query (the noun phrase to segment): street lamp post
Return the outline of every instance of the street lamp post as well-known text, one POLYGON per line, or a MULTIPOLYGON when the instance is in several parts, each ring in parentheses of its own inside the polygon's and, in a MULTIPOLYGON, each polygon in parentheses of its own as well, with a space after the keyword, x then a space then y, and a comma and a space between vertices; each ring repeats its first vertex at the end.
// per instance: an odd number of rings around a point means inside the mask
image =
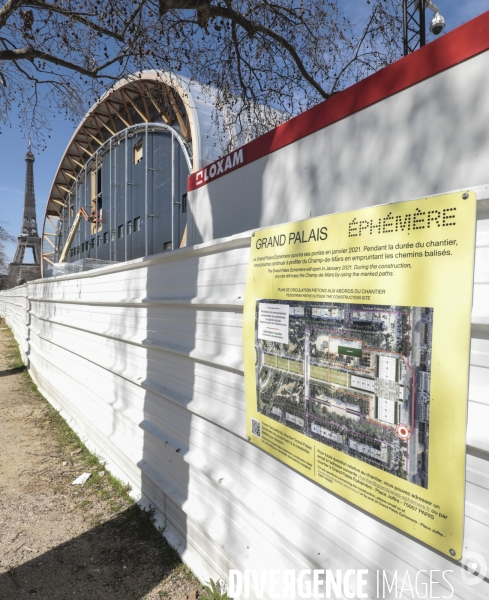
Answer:
POLYGON ((426 25, 425 20, 426 12, 425 14, 426 8, 426 4, 424 0, 422 0, 418 3, 419 17, 419 43, 420 47, 424 46, 426 42, 426 25))

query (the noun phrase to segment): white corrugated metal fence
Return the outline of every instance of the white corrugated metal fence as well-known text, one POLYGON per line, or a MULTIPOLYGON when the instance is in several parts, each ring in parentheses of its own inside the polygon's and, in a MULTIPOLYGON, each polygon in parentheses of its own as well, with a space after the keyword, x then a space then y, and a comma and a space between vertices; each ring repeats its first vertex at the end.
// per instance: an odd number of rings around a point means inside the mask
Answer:
MULTIPOLYGON (((376 597, 376 570, 408 572, 413 581, 418 570, 453 570, 447 577, 458 599, 487 598, 489 583, 468 586, 462 579, 461 567, 331 494, 248 443, 245 437, 245 404, 242 358, 242 313, 251 234, 245 234, 86 273, 33 282, 0 294, 0 308, 16 337, 31 374, 46 398, 56 406, 88 445, 108 462, 108 468, 147 502, 156 507, 167 537, 201 579, 227 577, 228 569, 369 569, 369 597, 376 597)), ((465 550, 481 553, 489 561, 489 220, 478 220, 469 406, 465 550)), ((450 597, 450 587, 446 584, 439 595, 450 597)), ((393 590, 386 598, 400 597, 393 590)))

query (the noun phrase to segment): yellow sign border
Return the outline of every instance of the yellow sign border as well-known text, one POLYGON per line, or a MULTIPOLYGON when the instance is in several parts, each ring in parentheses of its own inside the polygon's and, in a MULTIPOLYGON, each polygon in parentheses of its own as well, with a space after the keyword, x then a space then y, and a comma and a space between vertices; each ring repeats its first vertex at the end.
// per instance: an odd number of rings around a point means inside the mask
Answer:
POLYGON ((444 195, 323 216, 257 231, 252 238, 244 306, 243 339, 247 424, 246 434, 250 442, 332 492, 452 558, 460 558, 462 553, 464 519, 466 430, 470 340, 470 318, 472 303, 476 213, 476 197, 474 192, 444 195), (370 464, 258 412, 255 364, 255 314, 257 300, 358 304, 433 308, 433 325, 429 430, 428 486, 424 488, 370 464), (252 419, 261 422, 260 437, 252 429, 252 419), (318 476, 318 461, 323 475, 318 476))

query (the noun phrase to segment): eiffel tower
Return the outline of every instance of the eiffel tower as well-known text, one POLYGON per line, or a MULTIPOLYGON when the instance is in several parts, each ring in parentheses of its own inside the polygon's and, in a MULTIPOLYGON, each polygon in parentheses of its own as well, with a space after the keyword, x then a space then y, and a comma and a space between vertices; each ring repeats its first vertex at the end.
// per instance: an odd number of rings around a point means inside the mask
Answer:
POLYGON ((25 157, 26 165, 26 173, 23 217, 20 234, 18 238, 18 244, 13 262, 9 264, 7 287, 10 288, 41 277, 41 239, 38 234, 36 218, 35 198, 34 189, 34 173, 33 166, 35 158, 31 150, 31 143, 29 139, 28 151, 25 157), (24 263, 25 251, 28 247, 33 250, 34 263, 24 263))

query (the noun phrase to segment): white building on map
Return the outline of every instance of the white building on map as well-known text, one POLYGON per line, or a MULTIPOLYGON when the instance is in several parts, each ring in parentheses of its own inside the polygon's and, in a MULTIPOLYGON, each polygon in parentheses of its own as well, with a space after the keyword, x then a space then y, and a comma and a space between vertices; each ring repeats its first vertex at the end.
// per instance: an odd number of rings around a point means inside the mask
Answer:
POLYGON ((311 310, 312 317, 317 317, 321 318, 338 320, 343 320, 345 312, 344 309, 337 308, 335 307, 331 308, 327 307, 313 307, 311 310))
POLYGON ((424 391, 429 394, 430 392, 430 374, 426 372, 420 371, 419 370, 417 374, 418 378, 418 389, 424 391))
POLYGON ((377 400, 377 419, 386 423, 393 425, 396 423, 396 403, 395 401, 379 397, 377 400))
POLYGON ((304 422, 303 418, 298 417, 287 412, 285 414, 286 420, 290 421, 290 422, 294 423, 299 426, 303 427, 304 423, 304 422))
POLYGON ((311 425, 311 431, 314 433, 332 441, 342 444, 343 442, 343 436, 339 433, 333 432, 328 429, 324 427, 321 427, 313 422, 311 425))
POLYGON ((386 463, 388 459, 387 446, 384 444, 381 445, 381 449, 379 450, 367 444, 363 444, 354 440, 350 439, 348 443, 351 449, 375 459, 386 463))
POLYGON ((394 382, 396 381, 397 363, 397 359, 393 357, 383 356, 379 356, 379 378, 394 382))
POLYGON ((351 375, 351 387, 360 389, 367 392, 371 393, 375 393, 375 381, 372 379, 361 377, 355 375, 351 375))

